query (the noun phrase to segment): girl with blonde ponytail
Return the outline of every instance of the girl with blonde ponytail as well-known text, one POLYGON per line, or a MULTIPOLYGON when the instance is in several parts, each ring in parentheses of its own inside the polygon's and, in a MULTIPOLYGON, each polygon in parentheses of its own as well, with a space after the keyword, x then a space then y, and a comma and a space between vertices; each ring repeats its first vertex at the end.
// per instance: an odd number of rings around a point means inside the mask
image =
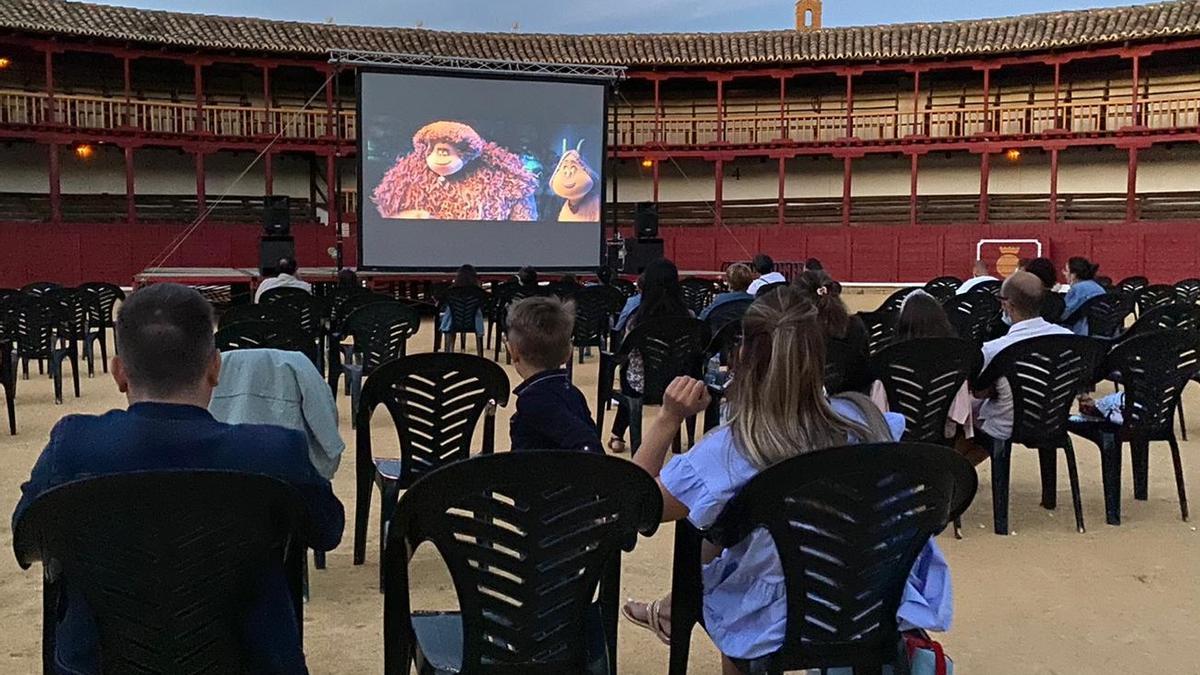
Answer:
MULTIPOLYGON (((791 457, 821 449, 853 443, 891 441, 903 435, 903 416, 881 412, 862 395, 829 398, 823 388, 825 334, 816 305, 801 290, 789 286, 756 299, 743 318, 744 339, 733 361, 734 377, 728 393, 730 418, 699 441, 690 451, 662 465, 683 420, 704 410, 710 401, 705 384, 687 377, 677 378, 667 389, 662 410, 633 460, 658 480, 664 503, 663 522, 687 518, 700 529, 711 526, 729 501, 757 473, 791 457)), ((770 654, 782 645, 786 621, 786 592, 779 558, 770 535, 760 528, 731 549, 707 551, 703 573, 705 626, 714 642, 727 658, 748 659, 770 654)), ((665 643, 669 638, 669 597, 651 603, 627 602, 622 613, 633 622, 656 633, 665 643)), ((726 657, 726 672, 737 672, 726 657)))

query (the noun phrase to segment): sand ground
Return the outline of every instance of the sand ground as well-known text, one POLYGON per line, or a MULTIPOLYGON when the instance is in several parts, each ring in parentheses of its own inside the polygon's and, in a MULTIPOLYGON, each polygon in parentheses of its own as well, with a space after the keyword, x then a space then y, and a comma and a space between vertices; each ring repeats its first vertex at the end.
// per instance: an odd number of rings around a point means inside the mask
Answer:
MULTIPOLYGON (((940 542, 952 565, 955 593, 955 626, 940 638, 963 674, 1200 673, 1200 538, 1195 525, 1180 520, 1168 449, 1161 443, 1152 448, 1149 502, 1134 502, 1127 460, 1123 487, 1124 525, 1105 526, 1098 455, 1091 443, 1079 442, 1077 448, 1088 533, 1075 533, 1064 469, 1060 467, 1059 510, 1051 512, 1038 508, 1039 483, 1035 453, 1018 449, 1013 463, 1010 522, 1012 537, 992 535, 989 466, 980 466, 980 491, 965 518, 966 539, 957 542, 946 534, 940 542)), ((350 528, 340 547, 329 555, 329 569, 311 574, 312 599, 306 608, 306 650, 313 673, 376 673, 382 670, 382 597, 376 590, 379 550, 373 521, 366 565, 352 566, 350 528)), ((100 373, 82 382, 82 397, 54 406, 50 380, 36 377, 18 383, 18 436, 0 435, 0 513, 9 514, 54 421, 66 413, 98 413, 125 404, 111 380, 100 373)), ((40 568, 22 572, 10 555, 0 566, 0 673, 32 673, 40 671, 40 568)), ((672 526, 665 526, 623 559, 623 595, 654 598, 669 586, 672 526)), ((416 607, 445 608, 456 606, 452 588, 441 561, 426 546, 411 563, 416 607)), ((649 634, 623 623, 620 635, 620 669, 626 674, 649 675, 666 672, 667 649, 649 634)), ((700 630, 692 641, 692 673, 720 673, 715 650, 700 630)), ((1195 500, 1193 510, 1200 508, 1200 441, 1183 443, 1185 471, 1195 500)), ((353 449, 349 447, 334 486, 349 515, 353 513, 353 449)), ((575 370, 577 383, 594 403, 596 368, 594 359, 575 370)), ((381 421, 377 426, 376 452, 396 452, 395 434, 381 421)), ((875 308, 882 296, 875 292, 846 297, 853 310, 875 308)), ((1190 387, 1185 398, 1192 420, 1200 419, 1200 387, 1190 387)), ((431 350, 432 333, 428 323, 416 340, 415 351, 431 350)), ((500 411, 498 446, 506 448, 508 411, 500 411)), ((349 441, 348 398, 339 398, 344 435, 349 441)), ((3 547, 11 548, 11 533, 6 515, 0 528, 3 547)), ((1192 437, 1200 439, 1200 426, 1192 422, 1192 437)), ((518 375, 509 367, 514 386, 518 375)))

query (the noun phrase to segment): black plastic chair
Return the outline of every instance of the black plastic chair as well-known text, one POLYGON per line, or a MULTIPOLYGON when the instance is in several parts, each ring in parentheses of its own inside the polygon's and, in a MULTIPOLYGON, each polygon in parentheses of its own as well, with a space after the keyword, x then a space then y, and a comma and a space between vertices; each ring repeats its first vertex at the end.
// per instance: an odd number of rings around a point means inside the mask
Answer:
POLYGON ((354 547, 354 564, 361 565, 365 558, 372 485, 379 487, 381 495, 381 543, 386 541, 386 524, 392 516, 400 490, 408 488, 419 478, 446 464, 468 458, 479 418, 484 418, 480 451, 490 455, 495 445, 495 406, 506 406, 510 395, 509 377, 500 366, 489 360, 468 354, 437 353, 407 356, 382 365, 367 376, 356 414, 356 505, 354 547), (400 443, 400 458, 376 458, 372 452, 371 419, 376 407, 385 406, 393 421, 400 443))
MULTIPOLYGON (((616 352, 601 352, 598 380, 597 411, 597 429, 604 429, 605 403, 614 397, 613 384, 617 366, 626 367, 630 357, 635 351, 640 354, 643 364, 643 390, 641 395, 621 394, 630 408, 630 448, 635 453, 640 446, 643 406, 648 405, 661 405, 666 387, 678 376, 687 375, 698 379, 702 378, 709 344, 712 338, 708 323, 688 317, 665 317, 644 321, 634 328, 624 339, 616 352)), ((694 433, 694 419, 689 424, 689 431, 694 433)))
POLYGON ((594 347, 600 350, 607 348, 612 317, 620 311, 625 301, 624 295, 611 286, 598 285, 581 288, 574 296, 575 320, 572 339, 574 347, 578 350, 578 359, 580 364, 584 363, 586 347, 594 347))
POLYGON ((1197 333, 1200 329, 1200 306, 1172 302, 1146 311, 1120 336, 1119 341, 1124 341, 1130 338, 1157 331, 1175 329, 1197 333))
POLYGON ((391 675, 407 674, 415 658, 418 673, 512 673, 554 675, 561 673, 616 673, 616 660, 621 548, 632 550, 638 533, 652 535, 661 521, 662 503, 659 488, 646 472, 619 458, 569 451, 544 451, 475 457, 441 468, 420 481, 403 495, 392 519, 385 553, 386 589, 384 616, 385 672, 391 675), (461 611, 413 612, 410 605, 409 554, 425 541, 431 541, 448 566, 461 611))
POLYGON ((218 351, 222 352, 247 349, 275 349, 302 353, 310 359, 316 368, 320 368, 320 354, 313 338, 296 325, 267 321, 240 321, 218 330, 215 336, 215 343, 218 351))
POLYGON ((866 330, 868 353, 872 357, 879 353, 891 344, 895 336, 895 332, 898 319, 898 312, 884 311, 875 311, 871 312, 858 312, 857 316, 861 319, 866 330))
POLYGON ((1123 293, 1133 296, 1143 288, 1149 285, 1149 281, 1147 277, 1143 276, 1131 276, 1121 280, 1114 286, 1113 291, 1123 293))
POLYGON ((560 281, 550 282, 544 289, 547 295, 553 296, 565 301, 573 299, 575 295, 583 286, 577 282, 573 283, 560 281))
POLYGON ((1174 285, 1175 295, 1177 302, 1189 305, 1194 305, 1200 303, 1200 278, 1190 278, 1179 281, 1174 285))
POLYGON ((1154 284, 1143 287, 1134 295, 1138 316, 1148 311, 1175 302, 1176 298, 1176 291, 1174 286, 1163 284, 1154 284))
POLYGON ((734 351, 740 343, 743 335, 743 324, 739 321, 731 321, 725 323, 720 329, 714 332, 706 352, 709 357, 717 355, 722 365, 730 365, 734 351))
POLYGON ((881 382, 886 392, 890 411, 904 415, 907 424, 902 440, 941 444, 946 444, 945 428, 951 405, 963 384, 978 373, 982 362, 982 353, 976 345, 969 341, 957 338, 918 338, 891 345, 872 358, 869 367, 870 377, 881 382))
POLYGON ((994 279, 990 279, 978 283, 973 286, 968 293, 987 293, 998 298, 1002 287, 1002 282, 994 279))
POLYGON ((223 328, 242 322, 270 322, 299 327, 301 323, 299 316, 293 311, 281 305, 275 304, 244 304, 230 307, 221 314, 218 321, 218 329, 223 328))
POLYGON ((1134 312, 1134 301, 1132 296, 1118 292, 1110 292, 1090 299, 1063 320, 1063 325, 1072 326, 1081 319, 1087 318, 1089 337, 1115 338, 1124 330, 1125 321, 1134 312))
POLYGON ((826 339, 826 355, 823 381, 827 394, 832 395, 854 390, 857 384, 856 375, 862 375, 866 367, 865 357, 853 350, 849 344, 844 341, 826 339))
POLYGON ((727 324, 731 322, 740 322, 753 301, 753 299, 748 298, 740 300, 732 300, 715 307, 704 319, 714 334, 718 332, 727 324))
POLYGON ((20 289, 21 293, 31 296, 36 297, 43 295, 47 292, 60 289, 62 288, 61 284, 47 281, 38 281, 27 284, 20 289))
MULTIPOLYGON (((17 372, 15 358, 15 346, 11 337, 0 328, 0 385, 4 390, 4 395, 8 418, 10 435, 16 435, 16 422, 15 403, 17 372)), ((0 314, 4 311, 3 303, 0 301, 0 314)))
POLYGON ((1068 433, 1068 420, 1075 396, 1093 383, 1104 348, 1100 341, 1073 335, 1053 335, 1030 338, 1010 345, 997 354, 974 385, 975 390, 996 386, 999 379, 1004 378, 1011 389, 1014 409, 1011 438, 992 439, 988 449, 992 462, 992 480, 994 529, 997 534, 1007 534, 1010 467, 1012 444, 1019 443, 1038 450, 1042 485, 1042 507, 1052 510, 1056 505, 1056 450, 1062 448, 1065 452, 1078 532, 1085 532, 1075 454, 1068 433))
POLYGON ((955 296, 943 305, 948 319, 960 337, 981 345, 995 336, 1001 323, 1001 308, 999 300, 990 293, 973 291, 955 296))
MULTIPOLYGON (((356 420, 354 413, 358 408, 363 378, 369 375, 384 363, 407 355, 407 344, 409 339, 419 331, 420 317, 413 308, 399 301, 373 302, 359 308, 346 318, 343 327, 344 335, 352 337, 354 346, 345 352, 345 361, 339 369, 346 377, 346 386, 351 397, 352 420, 356 420)), ((329 373, 332 394, 336 396, 338 372, 329 373)))
POLYGON ((756 298, 764 297, 783 288, 787 287, 790 283, 786 282, 777 282, 766 284, 760 287, 755 295, 756 298))
POLYGON ((258 304, 271 304, 284 297, 301 295, 312 296, 310 292, 301 288, 293 287, 281 286, 268 289, 262 293, 258 300, 258 304))
POLYGON ((876 310, 878 312, 899 312, 905 298, 912 293, 922 289, 915 287, 903 287, 894 292, 886 298, 876 310))
MULTIPOLYGON (((326 350, 327 329, 326 322, 329 312, 329 303, 325 298, 317 297, 298 289, 279 288, 270 291, 278 290, 301 291, 297 293, 274 294, 270 298, 266 292, 259 303, 281 307, 293 313, 298 321, 300 327, 317 344, 320 354, 324 354, 326 350)), ((325 373, 326 359, 321 358, 317 369, 324 375, 325 373)))
MULTIPOLYGON (((78 289, 96 295, 96 304, 90 306, 97 313, 89 317, 89 324, 99 329, 98 336, 103 372, 108 373, 108 344, 107 331, 115 328, 115 308, 117 303, 125 301, 126 295, 120 287, 114 284, 102 282, 89 282, 80 285, 78 289)), ((89 359, 91 359, 91 346, 85 346, 89 351, 89 359)))
MULTIPOLYGON (((977 490, 977 476, 970 463, 949 448, 919 443, 866 444, 823 450, 788 459, 762 471, 741 489, 704 536, 720 547, 732 547, 759 528, 766 528, 778 551, 787 590, 787 619, 783 644, 778 651, 755 660, 734 662, 744 673, 781 673, 785 671, 847 667, 866 673, 881 673, 884 665, 896 664, 900 639, 896 616, 909 572, 926 542, 967 509, 977 490)), ((696 623, 702 624, 701 534, 685 520, 675 524, 669 674, 686 674, 691 634, 696 623)))
POLYGON ((691 312, 697 316, 712 302, 717 286, 715 282, 701 278, 689 277, 680 282, 684 303, 691 312))
POLYGON ((435 342, 434 351, 440 351, 442 347, 441 341, 445 340, 444 348, 448 352, 454 352, 454 339, 461 336, 465 347, 465 339, 468 334, 476 337, 477 356, 484 356, 484 336, 476 332, 476 316, 482 313, 488 301, 488 293, 481 288, 472 286, 450 288, 441 296, 436 319, 435 342), (441 314, 446 311, 450 312, 450 330, 445 332, 440 329, 441 314))
POLYGON ((612 280, 611 285, 622 293, 627 300, 637 294, 637 288, 635 283, 623 278, 617 277, 612 280))
POLYGON ((55 404, 63 403, 62 384, 62 363, 69 360, 71 364, 75 398, 80 397, 80 390, 77 342, 61 332, 61 315, 57 308, 57 300, 43 296, 23 296, 11 298, 7 301, 19 358, 21 362, 24 378, 29 379, 29 360, 34 359, 47 362, 49 372, 54 384, 55 404))
POLYGON ((1173 413, 1178 408, 1185 385, 1200 372, 1200 352, 1194 332, 1174 329, 1166 329, 1139 335, 1119 343, 1105 359, 1102 372, 1117 372, 1126 390, 1122 414, 1123 424, 1119 425, 1106 421, 1072 421, 1070 431, 1095 443, 1100 448, 1107 523, 1120 525, 1122 443, 1128 441, 1131 448, 1135 499, 1148 499, 1148 466, 1149 446, 1152 441, 1166 441, 1171 449, 1182 519, 1187 522, 1189 515, 1179 446, 1173 431, 1173 413))
MULTIPOLYGON (((484 309, 484 317, 487 322, 487 329, 485 339, 486 344, 492 345, 495 338, 497 346, 500 338, 496 334, 501 322, 500 311, 507 311, 507 306, 521 285, 515 281, 508 281, 502 283, 494 284, 490 289, 489 299, 484 309)), ((498 360, 498 345, 496 358, 498 360)))
POLYGON ((925 284, 924 290, 940 302, 944 303, 956 294, 957 291, 964 281, 954 276, 941 276, 931 280, 925 284))
POLYGON ((246 672, 247 654, 242 636, 245 608, 258 591, 264 568, 284 567, 294 608, 296 626, 303 627, 304 508, 292 486, 267 476, 211 471, 175 471, 120 474, 85 479, 59 486, 38 498, 14 526, 14 549, 22 569, 43 561, 43 657, 45 672, 54 672, 55 634, 60 597, 64 581, 83 593, 100 627, 100 654, 104 672, 147 673, 246 672))
POLYGON ((348 316, 358 309, 379 302, 397 302, 389 296, 362 289, 352 289, 335 294, 330 301, 328 319, 326 326, 327 361, 326 374, 332 388, 336 394, 336 381, 341 371, 345 349, 341 342, 350 335, 345 331, 345 323, 348 316))

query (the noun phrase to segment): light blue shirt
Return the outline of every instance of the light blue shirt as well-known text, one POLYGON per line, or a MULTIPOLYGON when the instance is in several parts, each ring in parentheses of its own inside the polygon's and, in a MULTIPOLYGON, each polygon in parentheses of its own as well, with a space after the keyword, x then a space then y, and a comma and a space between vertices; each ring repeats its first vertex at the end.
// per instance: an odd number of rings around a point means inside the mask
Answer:
MULTIPOLYGON (((303 353, 270 349, 248 349, 223 353, 219 385, 214 391, 209 410, 216 420, 231 424, 270 424, 304 432, 308 438, 309 457, 318 474, 331 480, 338 467, 345 445, 338 431, 338 412, 330 388, 311 361, 303 353)), ((247 448, 246 452, 254 452, 254 448, 247 448)))
MULTIPOLYGON (((1092 298, 1106 293, 1103 287, 1093 280, 1084 280, 1073 283, 1064 298, 1065 307, 1063 314, 1064 318, 1069 316, 1082 306, 1086 302, 1092 298)), ((1086 316, 1077 320, 1070 328, 1076 335, 1088 336, 1088 324, 1086 316)))
POLYGON ((640 293, 629 298, 621 311, 613 328, 618 331, 624 331, 633 313, 640 307, 641 297, 640 293))
MULTIPOLYGON (((721 653, 734 658, 749 659, 771 654, 783 645, 787 616, 786 590, 783 572, 773 540, 765 529, 759 529, 703 567, 702 576, 704 590, 703 609, 706 629, 721 653)), ((688 521, 702 529, 712 526, 728 503, 758 471, 737 448, 730 427, 722 426, 709 433, 687 453, 673 458, 662 470, 660 478, 666 490, 688 508, 688 521)), ((952 617, 952 597, 948 565, 937 546, 930 539, 913 566, 897 616, 904 628, 918 627, 933 630, 947 630, 952 617)), ((854 404, 838 399, 830 401, 837 415, 863 423, 862 416, 854 404)), ((900 439, 904 430, 904 417, 896 413, 885 413, 893 438, 900 439)))
POLYGON ((720 306, 727 303, 742 300, 754 300, 754 296, 747 292, 743 291, 734 291, 719 294, 715 297, 710 305, 701 312, 699 319, 706 321, 710 313, 720 306))

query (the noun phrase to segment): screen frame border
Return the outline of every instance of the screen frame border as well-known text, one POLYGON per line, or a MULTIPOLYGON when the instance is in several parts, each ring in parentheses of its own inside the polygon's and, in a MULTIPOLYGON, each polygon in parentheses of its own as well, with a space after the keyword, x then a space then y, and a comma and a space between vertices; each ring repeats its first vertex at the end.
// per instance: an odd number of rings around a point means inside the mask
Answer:
MULTIPOLYGON (((567 76, 455 71, 441 71, 423 68, 376 66, 356 66, 355 71, 355 103, 357 134, 356 143, 356 169, 357 199, 355 232, 357 255, 357 270, 368 272, 397 273, 453 273, 460 266, 422 266, 366 265, 363 261, 363 215, 366 204, 363 189, 366 135, 362 112, 362 79, 364 74, 372 73, 445 77, 455 77, 463 79, 513 80, 527 82, 582 84, 603 87, 600 179, 598 184, 601 190, 601 216, 597 223, 598 235, 595 265, 586 266, 547 266, 538 268, 550 272, 577 272, 590 273, 604 265, 607 222, 604 215, 609 211, 608 194, 609 143, 613 125, 610 121, 611 99, 616 82, 567 76)), ((481 273, 501 273, 514 271, 524 265, 518 264, 512 267, 484 266, 475 267, 481 273)))

